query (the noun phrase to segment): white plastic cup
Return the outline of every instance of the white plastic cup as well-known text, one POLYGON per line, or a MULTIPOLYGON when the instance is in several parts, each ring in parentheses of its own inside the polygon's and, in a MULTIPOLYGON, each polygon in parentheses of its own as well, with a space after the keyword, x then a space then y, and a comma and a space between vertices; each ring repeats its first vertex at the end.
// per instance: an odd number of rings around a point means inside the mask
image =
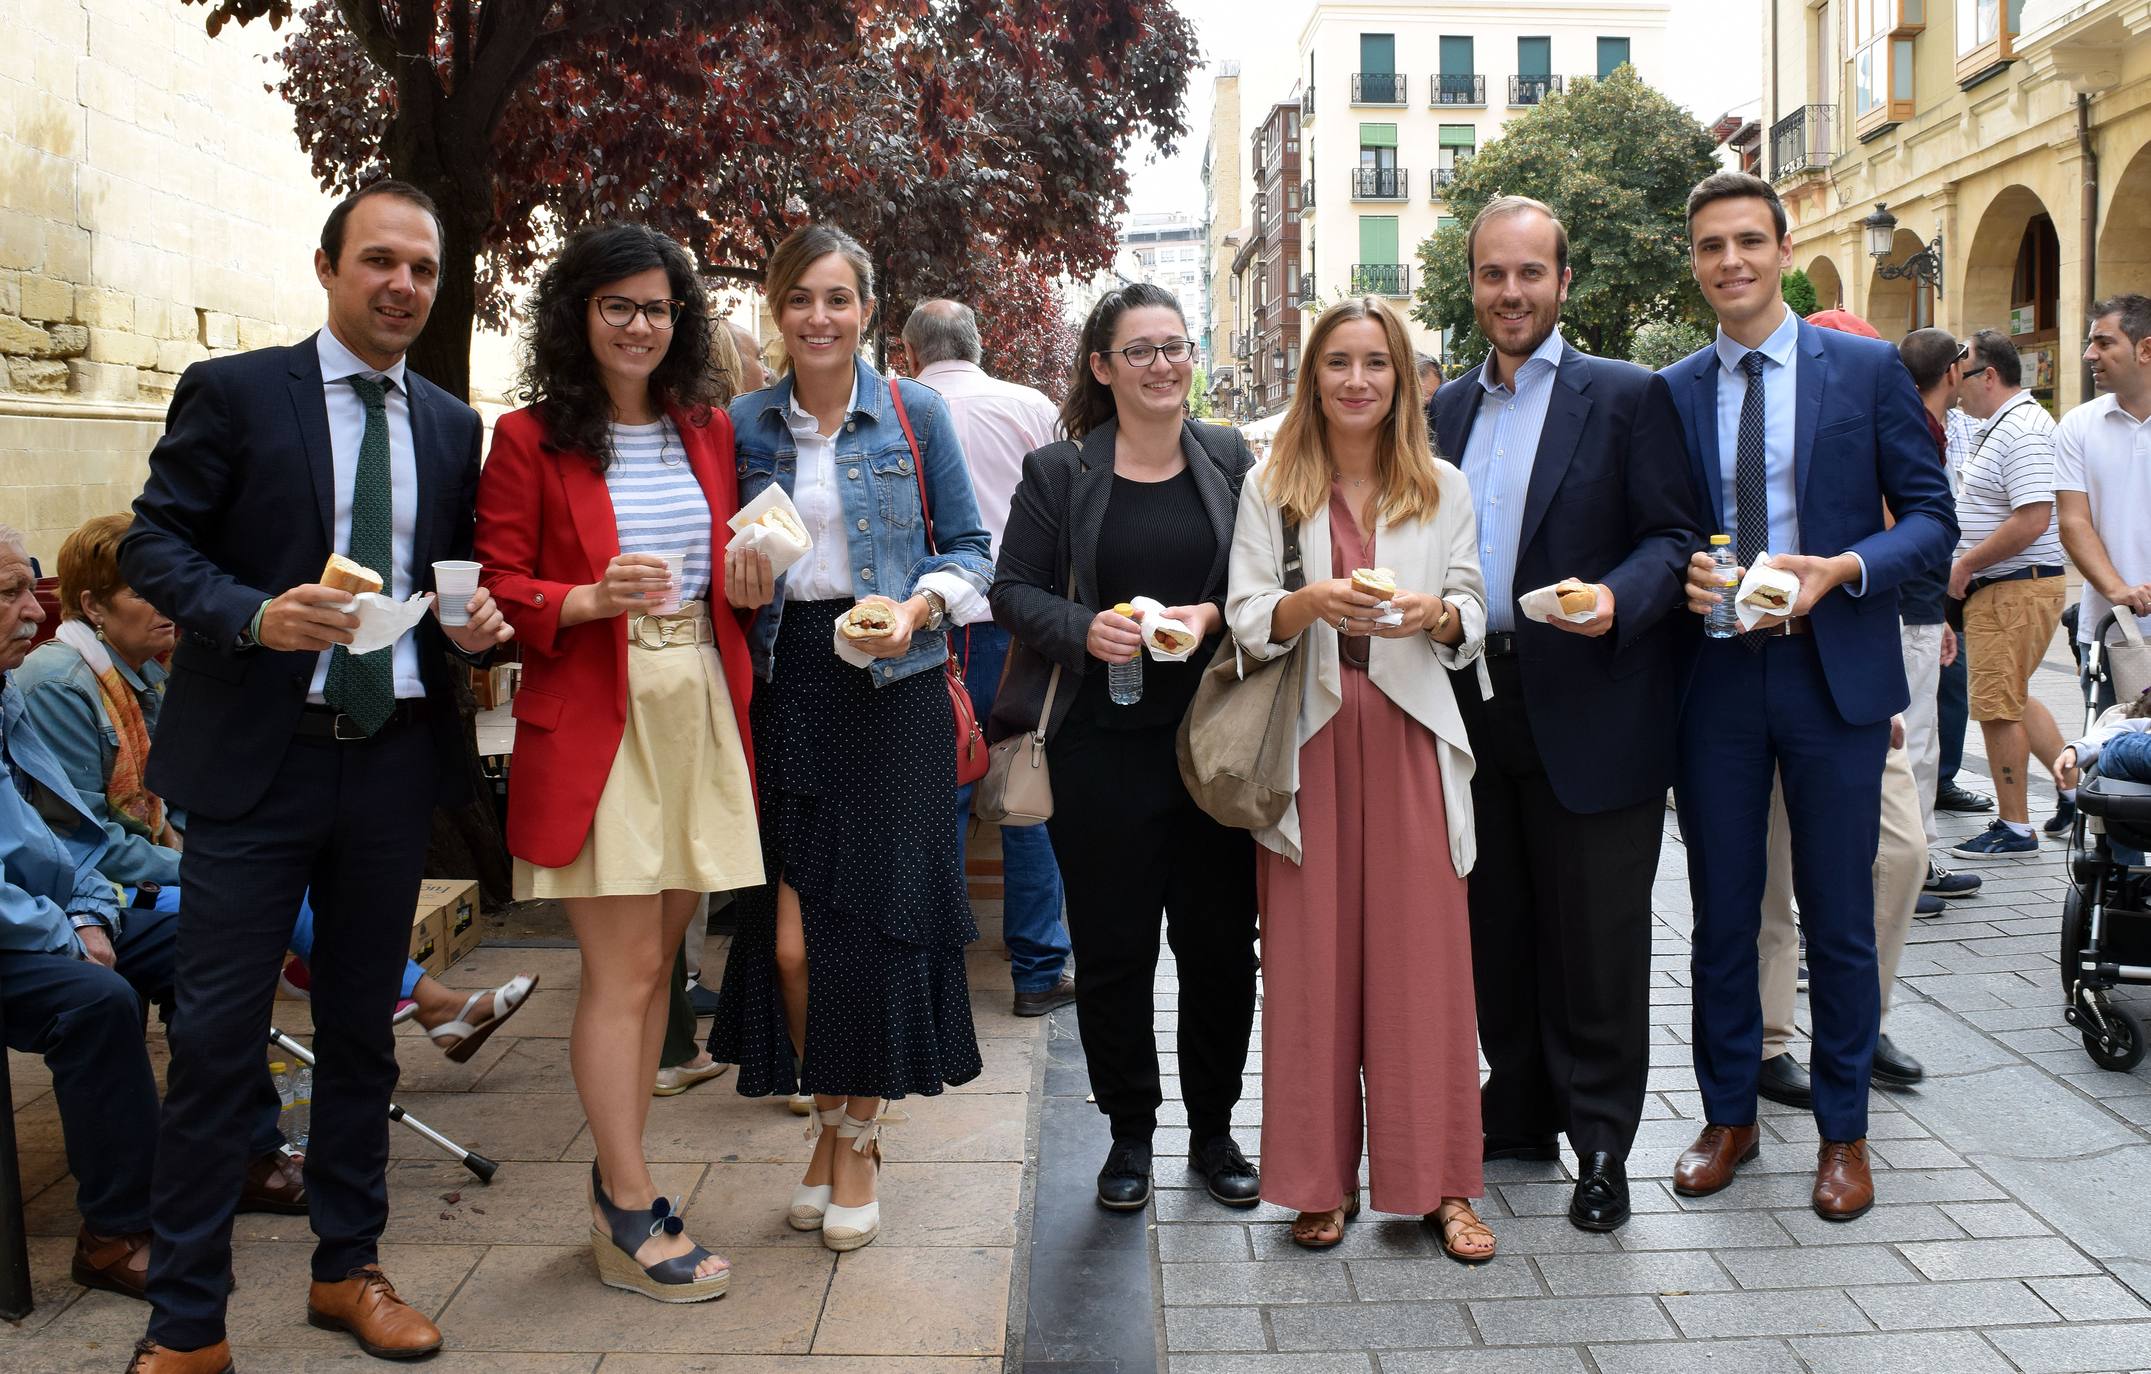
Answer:
POLYGON ((680 612, 686 557, 684 553, 660 555, 665 565, 668 579, 666 597, 649 613, 659 615, 671 615, 680 612))
POLYGON ((481 566, 478 562, 459 560, 443 560, 432 563, 439 622, 446 626, 463 627, 469 623, 468 604, 478 589, 481 566))

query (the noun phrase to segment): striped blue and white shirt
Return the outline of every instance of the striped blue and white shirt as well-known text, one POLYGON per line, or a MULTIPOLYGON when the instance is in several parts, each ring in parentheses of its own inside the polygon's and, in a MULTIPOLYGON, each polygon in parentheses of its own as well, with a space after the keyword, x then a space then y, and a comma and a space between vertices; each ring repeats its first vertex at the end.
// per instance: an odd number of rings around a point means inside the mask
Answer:
POLYGON ((604 474, 614 510, 622 554, 685 555, 681 595, 683 601, 706 599, 712 582, 712 516, 707 499, 688 461, 682 439, 668 418, 642 425, 612 424, 613 461, 604 474))
POLYGON ((1513 632, 1517 616, 1514 582, 1525 502, 1553 383, 1565 345, 1558 327, 1516 370, 1514 389, 1495 380, 1491 354, 1478 379, 1483 392, 1461 465, 1470 485, 1480 544, 1480 561, 1487 591, 1487 629, 1496 632, 1513 632))

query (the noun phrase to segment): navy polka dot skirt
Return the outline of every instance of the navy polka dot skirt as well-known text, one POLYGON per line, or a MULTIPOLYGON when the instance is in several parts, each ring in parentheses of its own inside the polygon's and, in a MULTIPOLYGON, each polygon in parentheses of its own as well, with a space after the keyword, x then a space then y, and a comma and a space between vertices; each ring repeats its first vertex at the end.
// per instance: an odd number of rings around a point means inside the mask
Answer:
POLYGON ((718 1061, 737 1063, 736 1089, 747 1097, 794 1092, 891 1098, 933 1094, 976 1077, 982 1068, 970 1010, 963 949, 977 937, 957 854, 954 812, 953 722, 941 671, 920 672, 884 687, 831 652, 833 623, 851 601, 788 602, 775 646, 774 681, 757 683, 751 707, 764 868, 771 882, 742 892, 709 1047, 718 1061), (799 893, 809 970, 804 1082, 799 1088, 775 959, 776 885, 780 877, 799 893))

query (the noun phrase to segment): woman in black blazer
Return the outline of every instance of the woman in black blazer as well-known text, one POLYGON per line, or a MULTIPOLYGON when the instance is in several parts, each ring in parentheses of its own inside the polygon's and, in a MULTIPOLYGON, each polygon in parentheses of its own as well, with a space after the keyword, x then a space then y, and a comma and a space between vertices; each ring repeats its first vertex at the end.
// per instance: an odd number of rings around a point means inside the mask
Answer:
POLYGON ((997 734, 1033 729, 1055 664, 1064 671, 1048 730, 1055 805, 1048 825, 1063 881, 1076 964, 1079 1023, 1097 1106, 1112 1122, 1113 1145, 1097 1181, 1100 1205, 1120 1211, 1142 1208, 1151 1196, 1151 1142, 1161 1095, 1152 1003, 1161 908, 1181 974, 1177 1044, 1190 1133, 1190 1163, 1220 1203, 1242 1208, 1258 1201, 1259 1179, 1230 1136, 1255 1004, 1256 903, 1252 838, 1217 824, 1195 806, 1178 775, 1174 736, 1219 638, 1238 491, 1254 457, 1236 431, 1185 419, 1195 349, 1176 298, 1162 288, 1140 283, 1101 297, 1086 323, 1062 419, 1069 438, 1028 455, 1001 547, 991 599, 996 622, 1013 636, 1007 684, 995 703, 997 734), (1152 597, 1203 636, 1204 644, 1182 664, 1146 660, 1141 700, 1117 705, 1108 694, 1106 665, 1131 662, 1141 650, 1139 625, 1111 608, 1138 595, 1152 597))

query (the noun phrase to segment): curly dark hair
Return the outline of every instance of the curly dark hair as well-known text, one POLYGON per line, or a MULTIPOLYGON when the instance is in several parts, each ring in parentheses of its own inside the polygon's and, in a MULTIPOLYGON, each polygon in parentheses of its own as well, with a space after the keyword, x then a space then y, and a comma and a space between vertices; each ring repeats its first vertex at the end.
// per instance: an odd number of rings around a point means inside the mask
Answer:
POLYGON ((669 237, 640 224, 612 223, 578 231, 543 274, 532 297, 518 397, 538 410, 550 448, 587 454, 603 472, 611 464, 613 408, 588 343, 588 301, 598 288, 656 267, 666 271, 671 296, 686 303, 671 332, 670 346, 649 380, 651 399, 659 408, 682 408, 693 425, 706 424, 715 393, 710 361, 707 299, 687 252, 669 237))

